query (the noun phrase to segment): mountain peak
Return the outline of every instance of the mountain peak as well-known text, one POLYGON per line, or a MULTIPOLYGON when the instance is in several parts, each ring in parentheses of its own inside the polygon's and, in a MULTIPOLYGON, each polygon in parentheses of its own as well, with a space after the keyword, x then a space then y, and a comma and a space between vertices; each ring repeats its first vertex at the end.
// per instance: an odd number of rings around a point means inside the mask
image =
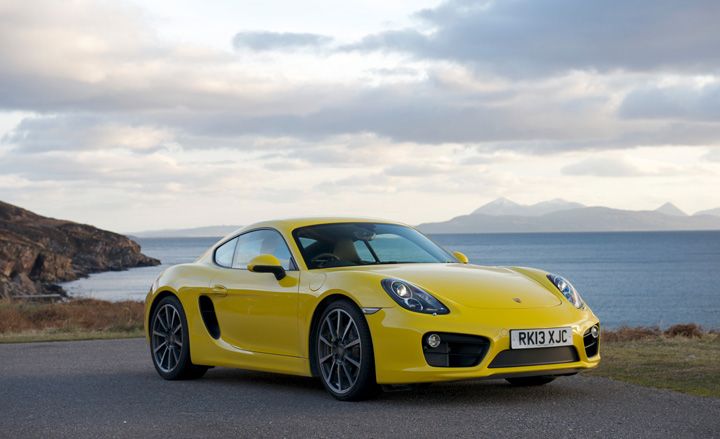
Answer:
POLYGON ((584 207, 582 204, 568 201, 558 198, 529 205, 525 205, 513 202, 503 196, 484 205, 472 212, 472 215, 509 216, 539 216, 553 212, 584 207))
POLYGON ((496 199, 483 205, 482 207, 491 206, 519 206, 519 204, 505 197, 500 197, 496 199))
POLYGON ((507 198, 503 197, 500 197, 483 205, 471 213, 474 214, 502 215, 510 214, 522 206, 518 204, 507 198))
POLYGON ((673 216, 687 216, 687 214, 670 202, 665 202, 662 206, 658 207, 655 211, 666 215, 673 216))

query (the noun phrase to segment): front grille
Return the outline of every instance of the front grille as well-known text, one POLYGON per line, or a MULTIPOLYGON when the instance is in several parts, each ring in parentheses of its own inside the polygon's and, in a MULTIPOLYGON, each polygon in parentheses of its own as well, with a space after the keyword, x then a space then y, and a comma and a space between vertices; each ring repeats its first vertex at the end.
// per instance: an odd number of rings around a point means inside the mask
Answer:
POLYGON ((598 337, 596 338, 591 335, 591 328, 586 331, 583 336, 585 351, 588 358, 596 356, 599 352, 599 326, 598 328, 598 337))
POLYGON ((574 346, 562 346, 558 347, 539 348, 531 349, 509 350, 502 351, 496 356, 488 367, 493 368, 513 367, 565 363, 574 362, 579 361, 578 353, 574 346))
MULTIPOLYGON (((432 348, 423 341, 423 352, 428 365, 436 367, 472 367, 478 365, 484 357, 490 344, 489 339, 479 336, 445 333, 434 333, 440 336, 441 342, 438 347, 432 348)), ((425 336, 422 340, 426 340, 425 336)))

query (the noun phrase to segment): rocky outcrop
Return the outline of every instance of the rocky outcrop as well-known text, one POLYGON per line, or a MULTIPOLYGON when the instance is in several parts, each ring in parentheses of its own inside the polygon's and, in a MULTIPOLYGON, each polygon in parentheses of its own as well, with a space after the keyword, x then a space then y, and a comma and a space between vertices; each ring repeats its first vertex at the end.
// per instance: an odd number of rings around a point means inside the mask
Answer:
POLYGON ((161 261, 142 255, 139 244, 122 235, 99 229, 92 226, 40 216, 29 211, 0 201, 0 297, 53 293, 65 294, 57 283, 76 279, 97 272, 122 270, 133 267, 158 265, 161 261))

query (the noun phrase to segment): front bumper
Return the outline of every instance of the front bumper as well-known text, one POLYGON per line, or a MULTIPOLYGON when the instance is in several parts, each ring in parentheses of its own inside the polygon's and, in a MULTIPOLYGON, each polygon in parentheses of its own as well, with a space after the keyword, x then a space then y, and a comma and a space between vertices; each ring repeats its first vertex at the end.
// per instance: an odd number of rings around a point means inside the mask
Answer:
POLYGON ((570 374, 596 367, 600 361, 599 350, 588 358, 583 338, 587 331, 600 322, 589 309, 578 310, 567 303, 555 307, 536 309, 485 310, 481 309, 454 309, 450 314, 436 316, 414 313, 398 307, 384 308, 374 314, 366 315, 372 335, 377 382, 381 384, 400 384, 486 378, 502 378, 515 376, 558 375, 570 374), (438 367, 429 365, 423 351, 423 337, 430 332, 450 333, 485 337, 489 342, 481 361, 477 365, 466 367, 438 367), (554 352, 542 361, 519 361, 503 363, 501 357, 516 357, 518 352, 510 350, 509 330, 559 327, 572 327, 574 352, 554 352), (504 368, 503 364, 521 364, 504 368))

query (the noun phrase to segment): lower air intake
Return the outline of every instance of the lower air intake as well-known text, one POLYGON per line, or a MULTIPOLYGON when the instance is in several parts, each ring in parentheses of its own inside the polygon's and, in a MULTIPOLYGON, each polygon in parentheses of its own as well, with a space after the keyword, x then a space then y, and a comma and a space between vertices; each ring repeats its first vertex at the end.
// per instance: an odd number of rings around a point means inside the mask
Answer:
POLYGON ((532 349, 506 350, 502 351, 496 356, 488 367, 491 368, 499 368, 527 366, 566 363, 579 361, 578 353, 574 346, 561 346, 559 347, 553 347, 532 349))

